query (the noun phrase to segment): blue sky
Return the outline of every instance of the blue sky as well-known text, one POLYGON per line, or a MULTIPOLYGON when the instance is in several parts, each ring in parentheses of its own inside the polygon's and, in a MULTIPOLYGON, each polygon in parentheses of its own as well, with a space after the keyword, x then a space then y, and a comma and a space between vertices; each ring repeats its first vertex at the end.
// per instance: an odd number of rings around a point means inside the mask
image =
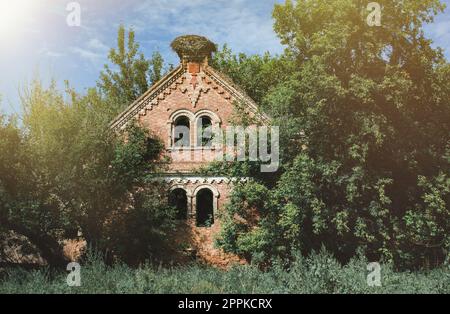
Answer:
MULTIPOLYGON (((149 57, 154 50, 160 50, 168 63, 178 64, 178 57, 169 49, 169 44, 176 36, 191 33, 204 35, 220 45, 227 43, 235 52, 260 53, 267 51, 274 53, 281 53, 283 49, 272 28, 273 22, 271 15, 274 2, 285 2, 281 0, 107 0, 77 0, 81 7, 81 27, 69 27, 66 22, 67 13, 66 6, 72 0, 0 0, 0 93, 2 97, 0 111, 8 113, 20 112, 18 93, 23 86, 37 75, 48 82, 49 78, 54 78, 60 83, 67 79, 79 91, 94 85, 103 66, 107 61, 108 48, 115 46, 117 28, 120 22, 135 29, 137 41, 141 43, 141 50, 149 57)), ((437 18, 434 24, 426 26, 426 32, 434 41, 436 45, 445 49, 447 58, 450 59, 450 0, 445 0, 449 8, 437 18)))

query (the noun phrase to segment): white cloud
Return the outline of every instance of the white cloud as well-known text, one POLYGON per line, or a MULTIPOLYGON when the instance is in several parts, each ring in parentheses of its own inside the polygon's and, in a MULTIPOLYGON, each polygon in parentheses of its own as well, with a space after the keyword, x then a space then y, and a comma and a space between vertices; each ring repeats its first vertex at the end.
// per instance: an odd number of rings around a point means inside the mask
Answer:
POLYGON ((64 53, 51 50, 46 46, 45 46, 38 51, 38 52, 41 56, 42 55, 53 58, 57 58, 61 57, 65 55, 64 53))
POLYGON ((138 31, 142 32, 148 36, 158 38, 162 34, 173 37, 183 34, 192 33, 206 36, 218 44, 228 43, 234 50, 252 53, 260 53, 268 50, 272 52, 281 52, 282 48, 273 30, 273 21, 270 14, 274 1, 263 2, 259 1, 229 0, 223 1, 193 0, 189 1, 177 0, 160 0, 156 1, 148 1, 138 4, 134 8, 134 12, 137 16, 132 23, 138 31))
POLYGON ((73 53, 84 59, 85 59, 93 63, 98 63, 103 57, 103 55, 99 53, 86 49, 79 47, 71 47, 70 50, 73 53))
POLYGON ((47 51, 45 54, 50 57, 61 57, 65 55, 62 53, 51 51, 47 51))
POLYGON ((108 46, 103 43, 102 41, 97 38, 92 38, 86 43, 85 47, 76 46, 70 47, 70 52, 91 63, 92 66, 98 67, 102 66, 105 62, 105 58, 107 57, 107 51, 109 50, 108 46))
POLYGON ((100 52, 104 52, 108 50, 109 48, 103 42, 96 38, 93 38, 88 41, 87 46, 90 49, 95 50, 100 52))

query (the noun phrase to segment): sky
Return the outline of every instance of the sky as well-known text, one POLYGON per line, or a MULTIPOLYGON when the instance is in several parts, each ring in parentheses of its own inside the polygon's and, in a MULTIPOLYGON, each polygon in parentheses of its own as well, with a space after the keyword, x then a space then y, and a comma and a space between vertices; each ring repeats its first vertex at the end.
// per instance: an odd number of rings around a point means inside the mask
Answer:
MULTIPOLYGON (((68 26, 67 17, 73 10, 66 9, 71 0, 0 0, 0 93, 2 100, 0 104, 0 113, 20 113, 19 91, 34 78, 38 77, 48 83, 50 79, 54 79, 62 86, 64 80, 69 80, 72 86, 81 92, 95 84, 100 72, 107 61, 109 47, 115 47, 118 27, 121 23, 128 27, 133 27, 142 52, 149 58, 156 49, 162 53, 167 63, 178 64, 178 57, 170 49, 169 44, 175 37, 185 34, 199 34, 207 37, 217 44, 222 45, 226 43, 234 52, 256 53, 260 54, 268 51, 274 54, 282 53, 283 48, 273 29, 272 11, 274 4, 284 2, 283 0, 126 0, 77 0, 81 10, 80 26, 68 26)), ((426 33, 434 41, 434 45, 444 48, 447 57, 450 61, 450 0, 444 0, 448 7, 445 13, 437 17, 434 23, 425 27, 426 33)))

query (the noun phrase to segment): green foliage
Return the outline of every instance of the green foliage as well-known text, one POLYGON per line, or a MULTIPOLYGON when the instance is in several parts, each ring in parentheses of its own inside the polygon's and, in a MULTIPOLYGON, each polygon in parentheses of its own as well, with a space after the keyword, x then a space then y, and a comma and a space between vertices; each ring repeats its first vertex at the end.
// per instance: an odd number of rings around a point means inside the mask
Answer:
MULTIPOLYGON (((369 27, 366 22, 367 12, 364 4, 357 0, 288 1, 274 8, 275 30, 287 49, 282 56, 259 56, 235 55, 225 46, 213 56, 212 65, 229 76, 272 117, 272 124, 281 126, 281 172, 266 178, 258 174, 259 163, 217 163, 200 172, 207 174, 220 174, 236 177, 252 176, 259 180, 235 188, 222 221, 223 229, 217 243, 223 248, 266 266, 271 264, 277 269, 276 257, 288 261, 281 264, 291 266, 290 277, 308 279, 298 286, 283 277, 283 272, 261 275, 253 268, 243 268, 251 274, 245 280, 270 283, 275 277, 286 286, 273 285, 275 291, 322 291, 367 291, 351 273, 363 262, 352 259, 358 251, 373 260, 385 260, 393 268, 434 267, 450 259, 450 186, 448 175, 450 168, 450 66, 439 49, 434 49, 424 34, 423 26, 445 7, 438 0, 414 1, 381 1, 383 13, 382 27, 369 27), (305 260, 291 253, 299 251, 305 256, 323 248, 348 265, 342 267, 324 252, 305 260), (335 275, 337 268, 359 283, 354 289, 345 278, 335 275)), ((112 255, 126 257, 126 263, 141 260, 160 250, 166 230, 171 228, 172 211, 160 197, 162 187, 154 185, 147 174, 158 170, 154 162, 162 148, 160 143, 147 139, 152 136, 133 126, 127 132, 126 142, 111 135, 108 124, 111 118, 143 93, 162 76, 163 58, 156 52, 149 61, 140 52, 132 30, 127 33, 122 25, 118 34, 118 48, 111 50, 109 56, 114 68, 106 66, 98 84, 99 91, 92 89, 82 97, 69 88, 64 96, 53 85, 46 90, 36 82, 23 97, 25 115, 22 129, 12 120, 0 119, 0 226, 15 230, 39 245, 47 259, 54 258, 59 245, 57 240, 81 229, 90 243, 101 249, 112 248, 112 255)), ((446 278, 444 271, 437 270, 431 275, 432 285, 402 288, 399 281, 415 282, 415 276, 391 274, 388 291, 442 291, 442 287, 435 285, 435 278, 446 278)), ((188 292, 193 286, 200 291, 226 290, 231 286, 216 286, 214 281, 203 281, 198 285, 185 286, 188 292)), ((182 40, 180 49, 194 49, 209 52, 214 50, 210 42, 194 40, 190 48, 182 40)), ((207 269, 205 275, 231 282, 240 270, 221 277, 219 272, 207 269)), ((177 275, 169 274, 170 285, 182 279, 177 275)), ((198 276, 203 270, 193 268, 192 274, 198 276)), ((42 278, 46 274, 36 272, 36 278, 42 278)), ((166 285, 154 291, 167 291, 166 285)))
POLYGON ((121 25, 118 30, 117 47, 111 49, 108 57, 113 66, 107 65, 104 66, 104 70, 100 75, 98 86, 103 95, 106 97, 113 113, 111 118, 122 111, 134 101, 148 90, 149 86, 159 81, 162 77, 164 61, 159 52, 154 52, 151 59, 147 60, 143 54, 139 52, 139 45, 135 40, 135 32, 131 28, 126 35, 125 27, 121 25))
POLYGON ((47 90, 36 80, 21 98, 24 106, 23 130, 19 130, 13 122, 0 124, 0 133, 4 134, 0 143, 2 164, 11 166, 0 168, 1 203, 0 214, 2 225, 28 237, 32 243, 44 252, 44 257, 52 264, 61 262, 62 251, 58 242, 63 239, 73 238, 80 229, 88 244, 110 253, 110 258, 118 258, 130 263, 149 257, 160 250, 166 231, 172 228, 173 211, 166 203, 163 191, 165 187, 153 182, 147 173, 157 173, 156 163, 162 144, 151 138, 147 131, 132 125, 126 132, 126 139, 116 136, 109 128, 109 108, 95 90, 90 90, 86 96, 80 96, 68 88, 66 95, 60 94, 52 84, 47 90))
POLYGON ((394 272, 390 264, 381 265, 381 279, 382 287, 371 287, 367 285, 367 260, 361 257, 352 259, 347 265, 342 266, 328 253, 322 250, 305 258, 297 253, 287 269, 284 262, 278 259, 270 269, 263 271, 254 266, 236 266, 226 271, 204 266, 196 265, 168 268, 159 268, 149 265, 143 265, 138 268, 131 268, 123 264, 105 265, 99 255, 89 254, 87 260, 81 264, 81 287, 68 287, 66 280, 67 273, 46 270, 28 271, 17 269, 6 269, 0 280, 0 293, 65 293, 73 294, 124 293, 145 294, 176 293, 186 294, 197 293, 271 294, 302 293, 306 294, 319 293, 362 293, 366 294, 391 293, 430 293, 445 294, 450 292, 450 278, 448 269, 439 268, 432 271, 411 273, 407 272, 394 272))
POLYGON ((150 85, 152 85, 156 83, 162 79, 163 75, 164 60, 162 56, 159 52, 154 52, 151 59, 150 60, 150 72, 149 77, 150 85))
POLYGON ((262 56, 256 55, 248 56, 242 52, 237 55, 233 54, 226 44, 222 49, 215 53, 211 64, 214 68, 229 76, 238 88, 242 88, 250 97, 258 103, 260 103, 266 93, 280 82, 282 82, 292 72, 294 64, 290 60, 289 56, 278 57, 274 57, 267 53, 262 56))
POLYGON ((30 170, 30 160, 25 152, 25 145, 22 134, 17 125, 16 121, 12 119, 8 120, 2 114, 0 117, 0 153, 0 181, 0 228, 5 228, 5 215, 15 207, 16 203, 23 202, 25 203, 27 200, 23 198, 26 193, 30 191, 31 185, 25 179, 28 175, 26 170, 30 170))
MULTIPOLYGON (((273 76, 267 75, 260 57, 239 59, 225 50, 215 63, 238 82, 243 77, 242 86, 252 94, 273 117, 272 125, 280 125, 281 137, 280 142, 283 174, 277 184, 264 198, 270 200, 257 209, 262 214, 256 225, 247 229, 225 226, 225 233, 232 243, 223 246, 254 257, 290 254, 291 249, 300 249, 304 254, 324 246, 341 260, 348 261, 360 247, 369 257, 393 262, 396 267, 434 267, 448 258, 450 232, 448 178, 449 169, 450 97, 449 65, 440 49, 434 49, 422 30, 423 24, 432 20, 445 7, 437 0, 416 2, 382 1, 383 19, 381 27, 369 27, 366 22, 367 13, 363 4, 355 0, 297 0, 275 5, 275 29, 283 44, 287 46, 285 56, 262 62, 278 66, 270 67, 273 76), (291 64, 284 67, 279 65, 280 59, 291 64), (284 69, 281 76, 277 74, 276 68, 284 69), (267 83, 273 77, 275 81, 267 83)), ((247 195, 235 194, 244 201, 247 195)))
POLYGON ((88 244, 108 253, 110 259, 117 258, 129 263, 156 256, 164 244, 165 232, 173 228, 173 209, 169 208, 164 197, 165 187, 154 182, 148 173, 158 173, 155 161, 159 158, 162 144, 145 131, 135 126, 128 127, 125 137, 118 137, 110 130, 109 123, 116 114, 148 89, 149 85, 161 79, 164 62, 161 55, 155 52, 150 60, 146 60, 135 41, 134 31, 130 30, 127 35, 123 25, 118 30, 118 47, 110 51, 109 58, 115 68, 105 67, 105 72, 101 73, 98 90, 93 88, 88 90, 86 95, 79 95, 66 83, 66 93, 59 93, 54 82, 46 89, 37 79, 21 95, 23 110, 23 122, 20 129, 13 120, 8 121, 2 116, 0 122, 0 158, 2 162, 0 169, 0 225, 7 230, 12 230, 27 237, 40 251, 50 265, 64 264, 60 240, 74 238, 80 230, 88 244))

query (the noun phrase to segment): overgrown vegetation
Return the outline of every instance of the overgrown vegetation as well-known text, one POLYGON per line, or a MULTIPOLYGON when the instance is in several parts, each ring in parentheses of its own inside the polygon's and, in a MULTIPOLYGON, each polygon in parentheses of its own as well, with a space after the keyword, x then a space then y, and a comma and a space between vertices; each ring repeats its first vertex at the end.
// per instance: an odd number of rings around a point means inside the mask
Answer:
MULTIPOLYGON (((297 0, 275 5, 275 30, 287 50, 280 56, 260 56, 234 55, 226 46, 215 54, 212 65, 229 76, 253 98, 281 129, 281 165, 278 174, 260 174, 256 163, 215 164, 205 171, 233 176, 253 176, 255 181, 235 189, 222 220, 223 230, 216 243, 224 249, 242 256, 268 270, 262 273, 255 267, 238 267, 227 272, 199 267, 154 270, 150 265, 133 270, 122 264, 110 267, 97 259, 84 265, 84 286, 78 290, 69 290, 61 274, 41 271, 30 273, 11 271, 2 281, 1 291, 83 292, 372 292, 365 282, 365 258, 354 259, 357 252, 370 260, 386 260, 384 288, 383 292, 448 292, 448 269, 441 266, 450 260, 450 65, 440 49, 435 49, 423 33, 423 26, 445 7, 437 0, 417 1, 379 0, 383 7, 383 27, 368 27, 361 0, 297 0), (324 253, 305 259, 292 253, 299 252, 306 256, 324 246, 340 263, 324 253), (430 269, 435 271, 412 273, 393 273, 392 269, 430 269)), ((164 75, 164 59, 156 52, 149 61, 139 51, 133 32, 120 27, 117 48, 110 51, 110 63, 100 75, 98 86, 81 95, 68 86, 63 94, 52 85, 46 89, 36 80, 22 96, 23 123, 12 117, 0 116, 0 228, 26 236, 40 251, 49 264, 57 269, 66 262, 61 253, 60 239, 73 238, 80 229, 88 244, 107 254, 107 265, 117 260, 127 264, 138 264, 163 251, 165 235, 172 229, 173 210, 167 206, 164 194, 148 174, 160 171, 156 162, 162 147, 151 135, 135 126, 128 129, 126 142, 110 133, 109 121, 164 75)), ((201 48, 209 52, 214 50, 209 41, 201 41, 201 48)))
POLYGON ((131 268, 123 264, 108 266, 96 255, 90 255, 81 268, 81 287, 69 287, 66 282, 67 273, 50 270, 25 271, 19 270, 7 270, 0 274, 0 293, 149 293, 262 293, 266 294, 303 293, 444 293, 450 293, 450 275, 448 269, 440 268, 431 271, 395 273, 390 265, 383 265, 381 271, 381 287, 370 287, 367 283, 367 261, 363 258, 355 258, 343 267, 330 255, 322 251, 306 258, 296 255, 296 259, 289 264, 289 268, 285 270, 286 264, 280 261, 274 263, 270 271, 264 272, 253 266, 237 266, 227 271, 198 265, 170 268, 161 268, 149 265, 145 265, 138 268, 131 268))
MULTIPOLYGON (((280 126, 281 171, 273 175, 277 180, 276 184, 261 176, 254 182, 234 191, 222 235, 218 242, 224 248, 259 262, 267 262, 272 256, 289 257, 292 251, 300 250, 305 254, 324 245, 342 261, 347 261, 359 249, 374 260, 386 259, 403 269, 438 265, 450 257, 450 79, 450 65, 440 49, 434 49, 423 33, 423 23, 432 22, 435 15, 445 7, 438 0, 420 1, 379 1, 383 8, 382 27, 369 27, 361 0, 298 0, 276 5, 274 11, 275 29, 287 51, 280 57, 233 56, 226 47, 215 56, 214 64, 238 82, 251 95, 260 102, 262 109, 272 116, 274 125, 280 126), (251 219, 256 209, 258 220, 251 219), (246 219, 235 219, 237 214, 246 219)), ((235 169, 242 170, 242 165, 236 165, 235 169)), ((230 173, 236 172, 227 164, 230 173)))
POLYGON ((118 32, 117 48, 111 48, 108 56, 111 63, 104 66, 104 70, 100 74, 100 78, 97 85, 99 90, 111 111, 111 119, 121 112, 139 97, 147 91, 149 87, 161 79, 166 69, 164 69, 164 59, 158 51, 153 52, 151 59, 146 59, 143 53, 139 52, 139 44, 135 40, 135 33, 132 29, 127 32, 124 26, 120 24, 118 32))
POLYGON ((21 95, 23 113, 21 124, 17 124, 17 119, 0 116, 0 231, 13 231, 27 238, 37 248, 48 263, 56 267, 67 264, 64 258, 61 241, 65 239, 76 239, 79 230, 89 246, 107 254, 109 263, 117 259, 129 263, 136 263, 161 253, 166 233, 173 228, 174 210, 168 206, 165 194, 165 187, 152 181, 152 176, 160 170, 157 162, 163 145, 143 128, 131 125, 121 137, 111 131, 109 124, 114 116, 149 86, 148 78, 157 79, 161 76, 162 60, 155 54, 152 62, 144 59, 142 54, 137 59, 138 49, 132 30, 128 34, 128 45, 124 44, 125 30, 120 26, 118 38, 118 50, 111 50, 110 58, 116 70, 107 67, 99 82, 100 89, 91 88, 84 96, 67 86, 64 93, 57 90, 54 83, 46 89, 37 79, 21 95), (150 64, 154 65, 149 74, 150 64))

